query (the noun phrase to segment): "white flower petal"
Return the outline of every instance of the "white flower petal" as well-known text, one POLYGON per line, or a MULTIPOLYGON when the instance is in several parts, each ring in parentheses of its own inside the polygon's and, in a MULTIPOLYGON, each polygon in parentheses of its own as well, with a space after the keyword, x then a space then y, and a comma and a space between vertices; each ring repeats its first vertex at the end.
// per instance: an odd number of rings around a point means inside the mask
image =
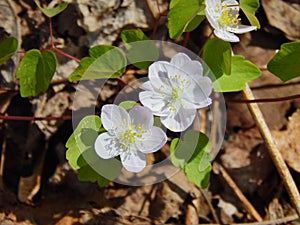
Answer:
POLYGON ((237 36, 232 33, 228 32, 224 30, 216 30, 218 29, 214 30, 214 34, 221 39, 225 41, 232 42, 239 42, 239 40, 240 40, 238 36, 237 36))
POLYGON ((203 69, 202 64, 198 61, 194 60, 189 62, 188 62, 180 68, 184 71, 184 72, 193 77, 199 77, 203 76, 203 69))
POLYGON ((129 155, 128 153, 123 153, 120 155, 122 164, 126 170, 137 173, 143 170, 146 166, 146 159, 145 155, 141 152, 138 152, 138 151, 129 155))
POLYGON ((222 2, 222 6, 227 7, 225 6, 230 7, 238 7, 239 10, 239 5, 238 1, 234 0, 226 0, 222 2))
POLYGON ((164 96, 161 94, 156 92, 148 91, 144 91, 139 93, 139 99, 141 103, 152 111, 154 115, 159 116, 165 116, 168 114, 168 110, 167 103, 164 96))
POLYGON ((256 28, 258 27, 254 26, 240 25, 236 28, 237 27, 227 27, 226 29, 231 32, 235 33, 240 34, 252 31, 258 29, 256 28))
POLYGON ((170 85, 168 77, 168 72, 169 72, 166 67, 165 64, 169 64, 168 62, 160 61, 159 61, 150 65, 149 70, 149 74, 148 76, 152 86, 155 90, 160 92, 163 93, 167 93, 171 91, 170 88, 169 90, 170 85))
MULTIPOLYGON (((170 96, 171 96, 172 92, 172 88, 178 88, 182 80, 187 79, 185 80, 190 80, 189 75, 189 74, 180 67, 174 65, 166 62, 167 63, 161 63, 161 66, 165 68, 164 69, 168 71, 168 88, 166 92, 163 93, 165 93, 170 96), (180 74, 180 78, 175 77, 180 74)), ((152 85, 154 85, 153 83, 152 85)))
POLYGON ((151 153, 156 151, 160 149, 164 146, 167 141, 167 137, 165 133, 161 128, 157 127, 154 126, 149 132, 150 135, 146 135, 146 137, 144 138, 138 139, 136 142, 136 146, 141 152, 146 153, 151 153))
POLYGON ((124 120, 126 121, 130 121, 130 119, 129 115, 125 109, 119 106, 112 104, 107 104, 102 107, 101 118, 102 123, 104 128, 111 134, 115 134, 117 129, 124 127, 124 120))
POLYGON ((116 137, 110 135, 110 134, 106 132, 101 134, 100 134, 95 141, 94 145, 95 151, 100 158, 107 159, 112 158, 120 154, 117 152, 116 146, 112 143, 116 143, 117 141, 116 137))
POLYGON ((220 27, 218 23, 217 24, 216 19, 215 17, 220 15, 215 15, 215 12, 207 9, 205 10, 206 14, 206 17, 210 24, 214 29, 220 29, 220 27))
POLYGON ((212 81, 207 77, 200 77, 202 78, 198 79, 191 83, 191 84, 186 92, 184 97, 186 100, 196 104, 196 103, 204 101, 209 97, 212 91, 212 81))
POLYGON ((207 0, 205 1, 206 7, 215 7, 217 5, 221 5, 221 0, 207 0))
POLYGON ((181 67, 185 65, 185 64, 191 61, 191 60, 188 55, 187 55, 184 53, 178 53, 172 57, 170 63, 171 64, 176 65, 174 66, 181 67))
POLYGON ((153 125, 154 121, 153 115, 150 109, 142 106, 136 106, 132 108, 129 113, 133 125, 139 126, 143 125, 143 129, 149 130, 153 125))
POLYGON ((153 87, 150 81, 148 81, 144 83, 140 86, 140 89, 145 90, 152 91, 153 89, 153 87))
POLYGON ((161 117, 161 120, 162 124, 170 130, 176 132, 181 132, 187 129, 193 122, 195 118, 196 114, 196 109, 186 109, 182 107, 176 112, 172 112, 166 117, 161 117))
POLYGON ((186 99, 182 99, 182 104, 184 107, 182 108, 189 109, 196 109, 203 108, 209 106, 212 102, 211 98, 205 98, 200 101, 191 103, 190 100, 186 99))

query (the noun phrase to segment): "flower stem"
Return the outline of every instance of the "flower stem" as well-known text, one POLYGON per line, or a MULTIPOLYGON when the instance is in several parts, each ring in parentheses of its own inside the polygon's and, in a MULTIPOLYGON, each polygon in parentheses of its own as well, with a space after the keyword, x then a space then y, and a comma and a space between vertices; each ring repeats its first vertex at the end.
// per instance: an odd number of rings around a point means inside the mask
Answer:
POLYGON ((300 98, 300 94, 296 94, 296 95, 287 96, 283 97, 273 98, 268 98, 254 99, 248 100, 250 99, 230 99, 226 100, 227 102, 234 103, 260 103, 275 102, 286 101, 300 98))
POLYGON ((50 50, 54 51, 66 57, 67 58, 68 58, 77 62, 78 63, 80 63, 80 59, 77 58, 66 53, 61 50, 56 48, 57 47, 51 47, 50 50))
POLYGON ((186 47, 188 43, 190 36, 190 32, 187 32, 185 35, 183 45, 183 47, 186 47))
POLYGON ((53 33, 52 20, 53 19, 49 18, 49 31, 51 48, 54 49, 55 48, 53 38, 53 33))
POLYGON ((79 59, 68 54, 56 48, 54 44, 53 35, 53 31, 52 20, 53 19, 49 18, 49 27, 50 43, 51 47, 48 49, 54 51, 66 57, 67 58, 68 58, 77 62, 80 63, 80 59, 79 59))
POLYGON ((25 116, 14 116, 4 115, 0 115, 0 120, 5 120, 22 121, 38 121, 45 120, 43 121, 58 120, 71 120, 72 118, 72 116, 65 116, 57 117, 53 116, 45 117, 41 117, 25 116))
MULTIPOLYGON (((248 105, 248 107, 264 140, 270 156, 271 157, 276 168, 288 193, 292 203, 299 217, 300 215, 300 196, 297 187, 283 158, 278 148, 275 143, 270 131, 256 102, 248 105)), ((243 92, 244 97, 248 100, 254 99, 253 93, 248 85, 247 85, 243 92)))

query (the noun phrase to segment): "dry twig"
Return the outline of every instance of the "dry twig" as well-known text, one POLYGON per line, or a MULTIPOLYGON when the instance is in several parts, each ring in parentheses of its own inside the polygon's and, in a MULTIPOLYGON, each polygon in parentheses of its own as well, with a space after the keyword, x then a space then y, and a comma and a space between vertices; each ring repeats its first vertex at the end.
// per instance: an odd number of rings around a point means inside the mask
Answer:
MULTIPOLYGON (((300 215, 300 196, 298 190, 292 177, 286 164, 285 163, 283 158, 273 139, 269 129, 257 104, 253 103, 248 105, 249 109, 263 138, 269 153, 270 157, 272 158, 273 162, 276 167, 279 174, 288 193, 292 203, 296 210, 299 217, 300 215)), ((244 97, 248 100, 254 99, 253 93, 248 85, 247 85, 243 92, 244 97)))
POLYGON ((245 210, 256 220, 259 222, 263 221, 262 217, 259 214, 254 207, 245 196, 235 182, 228 173, 223 166, 216 162, 213 163, 214 167, 217 171, 221 173, 224 179, 233 191, 236 196, 240 201, 245 210))

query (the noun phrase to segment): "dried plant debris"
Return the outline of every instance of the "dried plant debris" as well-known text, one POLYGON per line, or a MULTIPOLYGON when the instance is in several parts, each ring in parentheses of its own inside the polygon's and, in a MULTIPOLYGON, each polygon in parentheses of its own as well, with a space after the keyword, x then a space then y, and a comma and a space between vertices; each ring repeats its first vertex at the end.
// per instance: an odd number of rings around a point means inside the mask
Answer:
POLYGON ((293 113, 291 117, 290 117, 285 130, 277 131, 273 131, 272 134, 284 159, 290 167, 299 173, 300 173, 300 144, 299 140, 300 134, 300 110, 298 109, 297 111, 293 113))

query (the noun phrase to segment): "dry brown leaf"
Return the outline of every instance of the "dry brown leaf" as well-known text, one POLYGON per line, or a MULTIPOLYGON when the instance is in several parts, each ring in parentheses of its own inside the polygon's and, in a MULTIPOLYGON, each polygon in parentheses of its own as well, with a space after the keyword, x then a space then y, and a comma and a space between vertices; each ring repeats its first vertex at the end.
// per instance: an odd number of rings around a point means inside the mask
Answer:
POLYGON ((279 29, 279 30, 283 31, 286 37, 291 40, 299 40, 300 36, 300 25, 299 27, 300 21, 300 4, 287 2, 288 1, 276 0, 262 0, 262 5, 266 13, 266 15, 270 24, 274 27, 279 29))
POLYGON ((289 119, 286 130, 280 131, 272 131, 272 134, 284 159, 291 168, 300 173, 300 144, 299 140, 300 134, 300 109, 298 109, 289 119))
POLYGON ((178 193, 174 192, 166 182, 165 182, 158 184, 156 193, 155 198, 151 204, 150 203, 149 212, 153 220, 160 224, 164 224, 168 219, 172 218, 176 218, 179 216, 180 212, 180 208, 183 203, 184 200, 180 197, 178 193))
POLYGON ((4 89, 0 90, 0 113, 3 114, 5 113, 11 101, 11 100, 17 93, 16 91, 7 89, 4 89))

